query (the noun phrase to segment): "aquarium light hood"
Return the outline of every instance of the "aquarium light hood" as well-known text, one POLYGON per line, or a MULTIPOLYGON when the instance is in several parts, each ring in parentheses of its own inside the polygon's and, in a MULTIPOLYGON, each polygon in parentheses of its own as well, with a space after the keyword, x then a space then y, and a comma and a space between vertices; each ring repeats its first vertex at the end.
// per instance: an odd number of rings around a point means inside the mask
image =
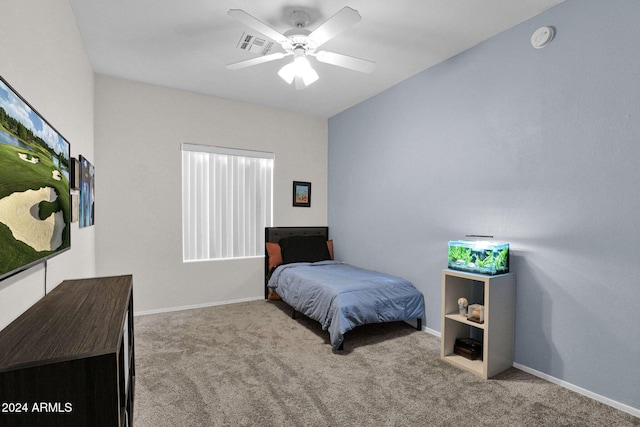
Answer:
POLYGON ((496 242, 493 235, 479 235, 469 234, 464 236, 467 238, 481 239, 483 240, 476 240, 471 242, 475 250, 486 250, 491 248, 496 242))

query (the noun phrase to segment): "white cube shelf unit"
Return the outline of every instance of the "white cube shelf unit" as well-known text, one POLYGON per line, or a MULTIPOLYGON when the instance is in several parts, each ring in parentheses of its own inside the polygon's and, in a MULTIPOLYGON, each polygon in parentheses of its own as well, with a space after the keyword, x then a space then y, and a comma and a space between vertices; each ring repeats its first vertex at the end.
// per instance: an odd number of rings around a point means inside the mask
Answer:
POLYGON ((490 276, 445 269, 442 273, 442 317, 441 356, 443 360, 485 379, 492 377, 513 365, 515 282, 515 275, 512 273, 490 276), (454 346, 457 338, 476 338, 482 343, 482 359, 471 360, 454 353, 454 346), (484 323, 476 323, 459 314, 458 299, 462 297, 466 298, 470 304, 477 303, 484 305, 484 323))

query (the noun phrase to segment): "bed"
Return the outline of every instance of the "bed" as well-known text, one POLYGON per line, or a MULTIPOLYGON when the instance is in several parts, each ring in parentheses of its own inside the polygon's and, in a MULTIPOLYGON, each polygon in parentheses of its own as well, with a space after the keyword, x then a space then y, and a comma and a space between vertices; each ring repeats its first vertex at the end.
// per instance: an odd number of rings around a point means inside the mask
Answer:
POLYGON ((333 259, 333 241, 329 239, 328 227, 267 227, 265 231, 265 299, 280 299, 293 308, 292 317, 298 312, 319 322, 324 330, 329 332, 331 344, 334 350, 343 350, 344 334, 355 327, 366 324, 416 319, 417 329, 421 331, 424 314, 424 297, 411 283, 402 278, 358 267, 333 259))

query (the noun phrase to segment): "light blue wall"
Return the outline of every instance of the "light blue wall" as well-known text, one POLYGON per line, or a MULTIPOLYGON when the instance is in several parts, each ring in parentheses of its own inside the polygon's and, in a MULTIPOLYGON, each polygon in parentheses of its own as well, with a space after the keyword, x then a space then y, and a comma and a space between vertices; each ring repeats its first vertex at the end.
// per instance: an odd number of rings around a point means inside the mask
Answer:
POLYGON ((640 409, 640 245, 640 48, 640 0, 570 0, 329 119, 329 223, 337 258, 409 278, 426 296, 427 328, 441 331, 441 269, 446 267, 447 241, 469 234, 489 234, 512 244, 511 268, 517 274, 515 362, 633 408, 640 409), (530 45, 532 31, 545 24, 556 27, 555 41, 539 51, 530 45))

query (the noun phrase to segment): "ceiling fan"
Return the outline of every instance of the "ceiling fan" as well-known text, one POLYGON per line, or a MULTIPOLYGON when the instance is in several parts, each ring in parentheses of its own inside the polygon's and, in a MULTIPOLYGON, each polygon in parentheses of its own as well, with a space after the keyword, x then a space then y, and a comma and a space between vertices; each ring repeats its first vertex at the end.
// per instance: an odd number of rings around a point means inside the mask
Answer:
POLYGON ((235 70, 280 59, 289 56, 293 56, 293 61, 282 67, 278 73, 288 84, 295 82, 296 89, 303 89, 316 81, 319 77, 317 73, 311 66, 308 57, 315 57, 318 61, 361 72, 368 73, 372 72, 375 64, 374 62, 342 54, 317 49, 323 44, 346 30, 362 19, 358 11, 349 7, 344 7, 312 32, 305 28, 310 19, 309 15, 302 11, 293 11, 290 17, 296 27, 282 34, 241 9, 229 9, 228 15, 258 31, 281 45, 285 52, 278 52, 251 59, 238 62, 227 65, 228 69, 235 70))

